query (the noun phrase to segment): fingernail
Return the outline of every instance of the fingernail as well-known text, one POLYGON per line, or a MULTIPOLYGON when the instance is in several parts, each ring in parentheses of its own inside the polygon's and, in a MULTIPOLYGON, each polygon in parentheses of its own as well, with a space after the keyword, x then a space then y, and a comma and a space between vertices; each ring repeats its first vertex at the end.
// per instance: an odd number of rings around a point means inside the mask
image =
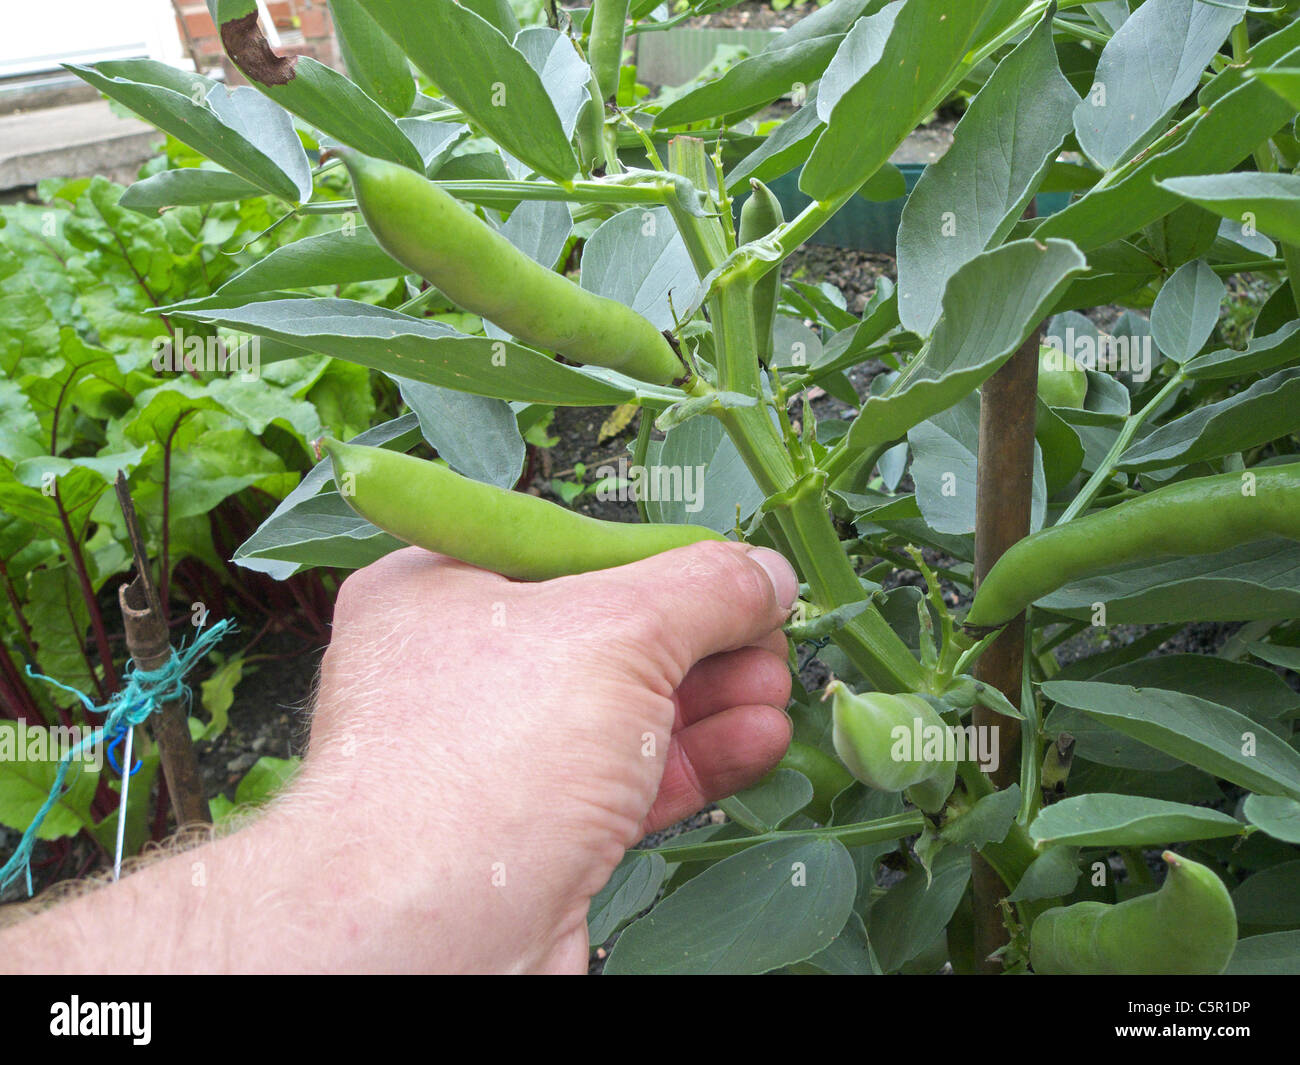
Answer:
POLYGON ((793 606, 798 594, 798 580, 793 568, 783 555, 771 549, 756 546, 749 551, 749 557, 764 569, 770 579, 778 603, 787 610, 793 606))

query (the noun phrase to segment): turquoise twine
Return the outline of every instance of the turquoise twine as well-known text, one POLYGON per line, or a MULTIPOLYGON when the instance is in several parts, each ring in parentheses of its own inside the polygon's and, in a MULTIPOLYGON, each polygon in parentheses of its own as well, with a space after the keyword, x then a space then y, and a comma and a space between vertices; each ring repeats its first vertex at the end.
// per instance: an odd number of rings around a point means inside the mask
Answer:
POLYGON ((185 674, 234 626, 230 619, 223 619, 207 630, 200 629, 188 648, 183 642, 179 652, 172 648, 170 660, 156 670, 148 671, 135 668, 134 663, 128 664, 125 685, 99 708, 82 692, 51 678, 35 672, 27 665, 27 675, 47 682, 78 697, 88 713, 106 714, 103 724, 64 755, 60 762, 50 793, 21 839, 14 853, 0 870, 0 892, 6 890, 21 874, 25 874, 28 896, 33 894, 30 862, 41 824, 49 812, 65 793, 64 782, 72 763, 85 751, 109 736, 141 723, 167 703, 179 699, 184 700, 188 709, 191 699, 190 689, 184 683, 185 674))

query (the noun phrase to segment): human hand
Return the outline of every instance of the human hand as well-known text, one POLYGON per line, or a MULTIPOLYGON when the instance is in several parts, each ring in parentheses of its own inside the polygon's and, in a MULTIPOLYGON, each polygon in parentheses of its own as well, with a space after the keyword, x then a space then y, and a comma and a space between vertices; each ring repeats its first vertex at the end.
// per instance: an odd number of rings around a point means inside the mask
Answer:
POLYGON ((757 780, 780 759, 790 740, 786 640, 779 628, 797 594, 796 577, 786 561, 772 551, 705 542, 620 568, 535 584, 517 583, 414 548, 397 552, 348 578, 336 606, 334 639, 325 657, 308 758, 285 810, 307 825, 323 800, 332 804, 331 828, 353 842, 344 866, 372 885, 374 921, 388 928, 381 967, 586 971, 586 904, 634 842, 757 780))

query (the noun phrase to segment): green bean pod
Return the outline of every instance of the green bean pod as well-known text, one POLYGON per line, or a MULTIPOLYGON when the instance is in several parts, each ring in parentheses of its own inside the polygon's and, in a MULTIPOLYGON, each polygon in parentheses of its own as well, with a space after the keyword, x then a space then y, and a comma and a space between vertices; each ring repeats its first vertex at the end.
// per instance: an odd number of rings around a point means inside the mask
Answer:
POLYGON ((1211 869, 1167 850, 1162 856, 1170 871, 1159 890, 1115 905, 1091 901, 1048 910, 1037 918, 1030 932, 1030 960, 1035 973, 1049 975, 1210 975, 1222 973, 1231 959, 1237 941, 1237 923, 1234 906, 1227 889, 1211 869))
POLYGON ((877 692, 856 694, 840 681, 833 681, 825 691, 832 698, 833 742, 837 753, 853 777, 873 788, 888 791, 903 791, 922 809, 933 813, 942 807, 952 789, 955 777, 955 761, 948 757, 948 726, 930 704, 915 694, 894 695, 877 692), (926 748, 937 740, 941 745, 934 758, 926 748))
POLYGON ((1047 406, 1058 407, 1083 408, 1088 390, 1087 372, 1076 364, 1072 357, 1061 350, 1050 345, 1040 345, 1037 390, 1039 396, 1047 406))
POLYGON ((509 491, 459 475, 445 466, 381 448, 341 443, 327 438, 323 443, 333 462, 335 481, 343 498, 359 515, 400 540, 520 580, 536 581, 623 565, 699 541, 727 539, 710 529, 693 525, 619 523, 593 519, 532 495, 509 491))
POLYGON ((431 181, 409 169, 344 148, 336 150, 349 168, 357 201, 375 240, 396 260, 427 279, 458 306, 484 317, 523 341, 561 354, 575 362, 613 368, 643 381, 666 386, 686 383, 691 373, 665 337, 650 321, 622 303, 588 292, 565 277, 538 264, 431 181))
POLYGON ((833 798, 853 783, 854 778, 840 763, 817 747, 793 740, 777 768, 793 769, 803 774, 813 784, 814 796, 807 808, 814 819, 823 824, 829 823, 831 815, 831 807, 833 798))
MULTIPOLYGON (((756 179, 750 179, 752 193, 741 208, 737 239, 738 244, 742 245, 766 236, 785 221, 780 202, 767 186, 756 179)), ((781 285, 781 270, 778 265, 760 279, 755 287, 753 296, 755 327, 758 344, 758 357, 760 365, 770 366, 774 341, 773 334, 781 285)))
POLYGON ((599 87, 600 97, 603 101, 614 100, 617 95, 625 36, 625 26, 631 0, 593 0, 592 25, 589 39, 588 58, 599 87))
POLYGON ((999 559, 979 586, 964 624, 973 630, 1004 625, 1035 601, 1072 582, 1111 570, 1127 563, 1169 556, 1190 556, 1217 552, 1247 542, 1275 537, 1300 539, 1300 462, 1190 479, 1161 488, 1098 513, 1040 531, 1018 542, 999 559), (1246 495, 1246 473, 1254 476, 1253 491, 1246 495))

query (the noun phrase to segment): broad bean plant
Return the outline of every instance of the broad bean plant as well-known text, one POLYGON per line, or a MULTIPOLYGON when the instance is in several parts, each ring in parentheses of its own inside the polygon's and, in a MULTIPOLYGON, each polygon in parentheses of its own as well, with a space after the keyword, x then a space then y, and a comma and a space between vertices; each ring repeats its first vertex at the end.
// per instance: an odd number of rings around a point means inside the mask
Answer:
POLYGON ((1240 0, 831 0, 738 61, 673 90, 641 86, 629 57, 638 37, 690 16, 650 0, 600 0, 524 27, 501 1, 334 0, 349 73, 273 52, 249 0, 210 0, 229 53, 250 84, 234 88, 142 61, 74 68, 83 78, 209 157, 212 165, 153 174, 130 191, 147 208, 271 194, 292 214, 332 214, 338 227, 276 249, 206 298, 167 305, 168 316, 260 342, 262 364, 326 354, 394 377, 411 412, 337 443, 235 556, 279 577, 313 566, 358 567, 410 541, 530 579, 600 567, 703 537, 737 538, 783 551, 801 574, 801 601, 788 626, 794 677, 792 752, 760 785, 720 802, 725 818, 629 853, 591 905, 588 932, 607 972, 1295 972, 1300 961, 1300 756, 1296 746, 1300 532, 1300 175, 1300 26, 1294 1, 1265 10, 1240 0), (701 493, 644 492, 637 504, 649 528, 581 523, 547 503, 508 494, 524 464, 524 435, 555 406, 636 408, 640 414, 630 467, 670 486, 702 470, 701 493), (903 198, 895 280, 881 276, 859 315, 832 285, 807 283, 785 266, 842 211, 903 198), (950 149, 909 189, 891 156, 942 107, 961 110, 950 149), (402 278, 409 298, 394 309, 336 296, 340 283, 402 278), (347 173, 351 199, 317 199, 319 177, 347 173), (419 444, 437 449, 439 464, 398 456, 419 444))

